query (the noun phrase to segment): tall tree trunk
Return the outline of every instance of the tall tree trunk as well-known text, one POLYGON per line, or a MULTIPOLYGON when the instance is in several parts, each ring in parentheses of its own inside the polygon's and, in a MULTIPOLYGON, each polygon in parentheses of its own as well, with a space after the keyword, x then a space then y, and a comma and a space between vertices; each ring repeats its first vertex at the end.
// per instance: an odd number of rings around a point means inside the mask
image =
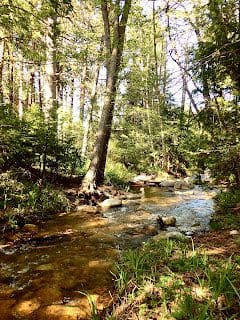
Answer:
POLYGON ((97 86, 98 84, 99 77, 100 65, 97 66, 96 75, 93 84, 90 99, 90 104, 87 112, 86 125, 85 124, 83 139, 81 153, 81 158, 84 159, 85 159, 86 155, 88 138, 89 134, 92 116, 93 109, 96 103, 97 86))
POLYGON ((48 36, 46 41, 47 45, 46 54, 45 78, 45 111, 47 115, 52 108, 53 108, 56 103, 57 94, 56 89, 56 65, 54 61, 55 54, 55 50, 53 46, 53 42, 51 38, 51 37, 48 36))
POLYGON ((35 67, 32 67, 34 68, 30 70, 30 72, 29 87, 30 87, 28 100, 29 101, 29 105, 31 105, 36 102, 36 101, 35 97, 36 98, 35 81, 35 67))
POLYGON ((131 5, 131 0, 125 0, 121 8, 120 5, 120 0, 118 0, 114 3, 110 4, 115 7, 115 18, 112 32, 110 28, 109 17, 108 0, 101 0, 101 8, 104 25, 105 37, 107 76, 106 91, 104 105, 98 130, 92 158, 89 168, 82 182, 82 186, 85 191, 92 191, 97 186, 103 183, 109 139, 110 139, 113 115, 116 93, 118 76, 122 55, 125 37, 126 26, 131 5), (111 49, 108 45, 112 35, 111 49))
POLYGON ((57 107, 57 72, 56 51, 57 51, 56 44, 56 34, 57 22, 57 18, 58 17, 54 16, 50 18, 49 19, 49 30, 47 35, 46 36, 46 54, 45 77, 45 113, 46 117, 49 117, 50 110, 51 110, 56 107, 57 107))
POLYGON ((38 77, 38 101, 40 109, 41 110, 43 111, 43 99, 42 84, 42 76, 41 67, 39 64, 38 77))
POLYGON ((81 120, 82 120, 82 124, 84 121, 85 107, 86 89, 86 80, 88 72, 87 63, 87 58, 86 61, 82 71, 81 79, 80 90, 80 99, 79 97, 80 103, 80 111, 79 115, 81 120))
POLYGON ((8 94, 8 98, 11 105, 14 106, 15 98, 14 78, 14 70, 15 72, 13 57, 13 52, 12 48, 10 44, 7 44, 8 60, 9 60, 8 69, 8 88, 9 86, 8 94))
MULTIPOLYGON (((18 111, 19 117, 22 121, 23 115, 23 98, 24 100, 23 93, 23 62, 21 61, 19 63, 19 72, 18 89, 18 111)), ((21 58, 20 60, 22 60, 22 56, 21 58)))
POLYGON ((3 89, 3 70, 4 66, 5 50, 5 42, 3 39, 0 44, 0 104, 3 103, 4 98, 3 89))

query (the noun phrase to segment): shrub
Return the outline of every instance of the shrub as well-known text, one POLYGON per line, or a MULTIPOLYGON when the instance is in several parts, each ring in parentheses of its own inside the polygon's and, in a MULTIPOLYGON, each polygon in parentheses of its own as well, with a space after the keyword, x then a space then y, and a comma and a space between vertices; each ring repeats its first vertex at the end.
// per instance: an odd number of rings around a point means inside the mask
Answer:
POLYGON ((40 218, 47 214, 62 211, 70 210, 70 204, 65 195, 58 190, 53 190, 51 186, 45 186, 41 188, 35 183, 23 180, 19 181, 14 173, 8 171, 8 172, 0 174, 0 208, 2 211, 0 218, 5 224, 5 229, 14 229, 31 220, 33 216, 40 218))

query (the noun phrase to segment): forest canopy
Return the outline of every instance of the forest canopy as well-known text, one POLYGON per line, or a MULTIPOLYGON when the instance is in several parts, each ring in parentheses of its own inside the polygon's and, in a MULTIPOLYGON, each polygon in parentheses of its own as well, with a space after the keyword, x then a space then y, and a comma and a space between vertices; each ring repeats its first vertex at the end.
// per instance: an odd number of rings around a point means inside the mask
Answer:
POLYGON ((47 171, 65 175, 83 175, 92 169, 91 186, 103 183, 104 173, 107 180, 112 182, 129 178, 132 173, 165 171, 178 175, 185 175, 192 170, 202 171, 208 168, 215 178, 240 185, 239 150, 240 58, 240 6, 237 0, 209 0, 121 1, 33 0, 29 1, 11 0, 2 0, 0 8, 0 169, 2 173, 12 169, 39 170, 43 178, 47 171), (98 157, 100 165, 95 164, 98 157))

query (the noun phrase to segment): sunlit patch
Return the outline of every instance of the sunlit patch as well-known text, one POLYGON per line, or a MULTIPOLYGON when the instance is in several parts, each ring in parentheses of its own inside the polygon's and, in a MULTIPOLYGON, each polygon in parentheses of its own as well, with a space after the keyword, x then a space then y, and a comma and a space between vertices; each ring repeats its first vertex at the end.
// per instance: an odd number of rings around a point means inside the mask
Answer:
POLYGON ((50 320, 69 320, 84 319, 88 319, 90 315, 91 312, 89 307, 84 302, 81 306, 77 307, 70 306, 66 305, 51 305, 47 307, 43 310, 39 316, 43 319, 50 320))
POLYGON ((87 228, 95 228, 103 226, 108 225, 108 222, 106 220, 102 219, 94 219, 96 220, 89 221, 85 223, 84 222, 84 227, 87 228))
POLYGON ((191 288, 192 293, 193 297, 200 301, 209 299, 211 295, 210 290, 209 292, 209 288, 197 285, 194 284, 191 288))
POLYGON ((18 303, 14 309, 14 313, 19 316, 26 316, 30 315, 36 310, 40 307, 40 303, 37 298, 33 298, 33 299, 20 302, 21 303, 18 303))
POLYGON ((205 249, 204 253, 209 256, 212 255, 221 255, 226 253, 226 248, 215 248, 211 249, 205 249))
POLYGON ((89 261, 88 265, 90 269, 91 268, 107 269, 113 264, 111 262, 104 260, 92 260, 93 261, 89 261))
POLYGON ((55 270, 56 268, 57 267, 53 264, 49 263, 50 264, 44 264, 37 266, 36 270, 39 271, 44 271, 55 270))

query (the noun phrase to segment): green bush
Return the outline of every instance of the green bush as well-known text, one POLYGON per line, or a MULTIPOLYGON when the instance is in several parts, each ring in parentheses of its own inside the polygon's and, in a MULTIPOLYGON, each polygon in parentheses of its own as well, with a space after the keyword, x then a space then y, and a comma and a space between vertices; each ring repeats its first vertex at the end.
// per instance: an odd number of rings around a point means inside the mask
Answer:
POLYGON ((217 204, 221 210, 228 210, 235 207, 237 203, 240 203, 240 190, 233 190, 231 191, 223 192, 218 194, 216 197, 217 204))
POLYGON ((66 211, 70 209, 70 205, 69 201, 64 194, 59 191, 53 190, 51 186, 46 186, 40 187, 35 183, 23 180, 19 181, 14 173, 8 171, 8 172, 0 174, 0 209, 2 210, 0 218, 5 225, 5 229, 15 229, 17 226, 25 223, 31 221, 32 217, 36 217, 40 218, 47 214, 62 211, 66 211))
POLYGON ((105 180, 106 183, 109 184, 108 183, 119 186, 123 187, 127 185, 133 176, 133 174, 128 171, 125 166, 119 163, 115 163, 111 161, 108 161, 106 169, 105 180))

